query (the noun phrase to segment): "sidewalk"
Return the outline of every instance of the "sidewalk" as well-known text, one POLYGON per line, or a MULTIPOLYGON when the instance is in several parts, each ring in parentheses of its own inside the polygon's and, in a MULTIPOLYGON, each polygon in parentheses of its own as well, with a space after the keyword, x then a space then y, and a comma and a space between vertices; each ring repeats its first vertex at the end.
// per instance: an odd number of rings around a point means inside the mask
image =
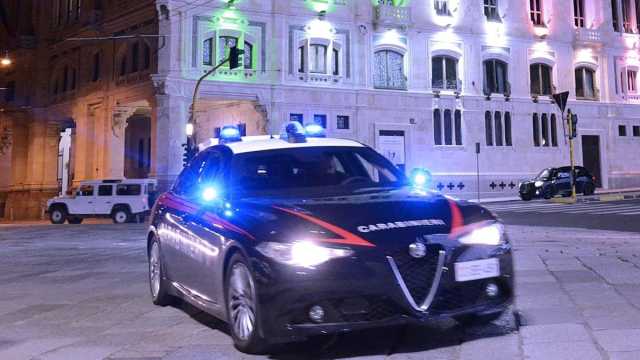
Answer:
MULTIPOLYGON (((577 203, 607 201, 616 201, 634 199, 640 199, 640 188, 626 188, 624 189, 600 189, 596 191, 596 194, 589 196, 577 195, 577 203)), ((520 200, 519 196, 500 196, 502 197, 493 196, 483 197, 481 193, 480 203, 492 203, 514 201, 520 200)), ((453 197, 475 203, 477 202, 477 193, 462 193, 453 197)))

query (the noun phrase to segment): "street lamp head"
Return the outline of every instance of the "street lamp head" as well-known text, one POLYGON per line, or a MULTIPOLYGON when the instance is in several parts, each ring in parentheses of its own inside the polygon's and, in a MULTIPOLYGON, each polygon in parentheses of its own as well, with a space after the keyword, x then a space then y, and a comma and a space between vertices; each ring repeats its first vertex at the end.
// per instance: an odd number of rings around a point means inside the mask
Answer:
POLYGON ((194 132, 194 127, 192 123, 187 123, 185 128, 185 132, 188 137, 192 136, 194 132))
POLYGON ((8 51, 7 51, 2 59, 0 59, 0 65, 4 67, 10 66, 12 63, 12 61, 10 57, 9 56, 8 51))

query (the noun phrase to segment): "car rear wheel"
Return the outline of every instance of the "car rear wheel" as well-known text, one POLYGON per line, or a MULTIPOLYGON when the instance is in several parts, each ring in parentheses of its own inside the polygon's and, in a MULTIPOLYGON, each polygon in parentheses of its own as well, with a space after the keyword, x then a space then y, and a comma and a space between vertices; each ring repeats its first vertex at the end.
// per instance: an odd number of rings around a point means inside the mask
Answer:
POLYGON ((226 302, 229 326, 234 343, 237 349, 245 353, 254 354, 258 354, 263 353, 266 349, 266 341, 260 336, 259 320, 256 292, 253 278, 246 261, 241 255, 235 254, 230 261, 226 273, 226 302))
POLYGON ((532 199, 532 195, 530 194, 520 194, 520 198, 524 201, 531 201, 532 199))
POLYGON ((171 304, 173 302, 173 298, 169 293, 169 286, 165 279, 160 248, 157 241, 153 240, 150 247, 148 256, 149 262, 149 278, 152 300, 155 305, 164 306, 171 304))
POLYGON ((67 214, 64 208, 60 207, 55 207, 57 208, 53 208, 50 212, 50 219, 51 223, 56 224, 64 224, 67 218, 67 214))
POLYGON ((131 215, 128 209, 122 208, 118 208, 113 210, 112 215, 113 222, 117 224, 121 224, 129 222, 131 215))

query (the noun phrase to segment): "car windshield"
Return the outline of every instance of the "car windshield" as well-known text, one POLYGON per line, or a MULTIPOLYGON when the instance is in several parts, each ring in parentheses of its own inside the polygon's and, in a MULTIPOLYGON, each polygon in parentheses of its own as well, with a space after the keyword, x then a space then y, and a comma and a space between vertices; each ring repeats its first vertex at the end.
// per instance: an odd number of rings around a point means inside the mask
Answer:
POLYGON ((371 149, 364 147, 310 147, 272 150, 237 154, 233 158, 231 169, 232 192, 240 197, 269 196, 299 196, 303 193, 312 196, 331 196, 355 193, 382 191, 399 187, 406 183, 406 179, 402 173, 385 158, 371 149))
POLYGON ((536 179, 541 180, 548 180, 550 177, 551 173, 549 169, 543 169, 536 177, 536 179))

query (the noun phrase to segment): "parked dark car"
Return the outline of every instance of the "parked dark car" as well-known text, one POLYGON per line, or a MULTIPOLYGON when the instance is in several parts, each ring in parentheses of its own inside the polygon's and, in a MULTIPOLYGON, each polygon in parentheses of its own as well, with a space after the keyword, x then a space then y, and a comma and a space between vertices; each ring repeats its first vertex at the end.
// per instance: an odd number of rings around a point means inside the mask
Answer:
MULTIPOLYGON (((570 196, 572 191, 571 180, 571 166, 566 166, 557 168, 548 168, 543 170, 532 180, 522 182, 519 187, 519 194, 521 199, 527 201, 537 198, 549 199, 557 195, 565 196, 570 196)), ((579 166, 575 166, 576 194, 592 195, 596 189, 595 178, 586 168, 579 166)))

